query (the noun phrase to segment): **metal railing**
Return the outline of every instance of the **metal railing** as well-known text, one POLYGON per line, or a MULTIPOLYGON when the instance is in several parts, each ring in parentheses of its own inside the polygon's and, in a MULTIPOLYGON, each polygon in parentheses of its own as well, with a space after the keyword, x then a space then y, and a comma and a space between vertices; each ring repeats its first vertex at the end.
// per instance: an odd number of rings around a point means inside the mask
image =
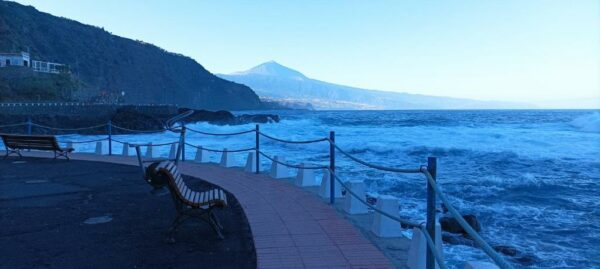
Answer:
POLYGON ((8 127, 27 126, 26 131, 29 135, 33 126, 52 130, 75 131, 107 127, 107 138, 85 141, 68 141, 72 143, 90 143, 107 140, 109 141, 109 155, 112 155, 112 142, 126 144, 126 142, 116 140, 112 138, 112 128, 138 133, 152 133, 169 131, 181 134, 179 141, 157 144, 130 144, 129 147, 135 147, 140 159, 140 146, 160 146, 178 144, 175 161, 181 160, 185 162, 185 145, 198 149, 214 152, 235 152, 254 151, 256 160, 256 174, 260 173, 260 155, 273 162, 296 169, 325 169, 330 175, 330 204, 335 203, 335 182, 337 181, 346 192, 374 211, 405 226, 419 229, 425 237, 428 248, 426 259, 426 269, 434 269, 436 261, 440 268, 447 268, 441 254, 438 250, 434 240, 436 236, 435 232, 436 218, 436 196, 439 198, 459 224, 496 265, 503 269, 513 269, 512 265, 505 261, 466 221, 451 203, 436 182, 437 170, 437 157, 428 157, 427 165, 422 165, 417 168, 398 168, 379 165, 368 162, 354 156, 335 143, 335 132, 331 131, 328 137, 319 138, 310 140, 289 140, 275 137, 261 132, 258 123, 254 129, 244 131, 228 133, 212 133, 188 128, 181 120, 185 115, 168 121, 164 129, 158 130, 133 130, 122 127, 116 126, 110 121, 105 124, 80 128, 57 128, 33 123, 29 120, 23 123, 0 125, 0 128, 8 127), (427 215, 425 223, 419 223, 394 216, 377 208, 366 201, 365 197, 361 197, 352 191, 336 173, 335 162, 336 151, 353 161, 367 167, 381 171, 396 173, 421 174, 425 177, 427 185, 427 215), (329 165, 316 165, 308 166, 283 162, 271 157, 260 149, 260 137, 283 143, 294 144, 308 144, 324 142, 329 142, 329 165), (185 142, 186 131, 203 135, 216 136, 232 136, 255 133, 255 147, 229 150, 211 149, 185 142))

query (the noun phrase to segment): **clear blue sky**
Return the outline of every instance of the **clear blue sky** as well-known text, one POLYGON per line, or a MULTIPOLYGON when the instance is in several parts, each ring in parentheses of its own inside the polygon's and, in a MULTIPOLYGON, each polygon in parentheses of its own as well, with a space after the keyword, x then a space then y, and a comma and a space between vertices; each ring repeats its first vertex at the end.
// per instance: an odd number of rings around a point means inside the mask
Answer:
POLYGON ((190 1, 57 0, 18 0, 24 4, 32 5, 42 11, 101 27, 114 34, 155 44, 167 50, 191 56, 213 73, 228 73, 247 69, 266 61, 273 60, 300 71, 310 77, 330 82, 366 88, 446 96, 543 103, 549 100, 587 99, 600 105, 600 0, 555 0, 387 1, 190 1))

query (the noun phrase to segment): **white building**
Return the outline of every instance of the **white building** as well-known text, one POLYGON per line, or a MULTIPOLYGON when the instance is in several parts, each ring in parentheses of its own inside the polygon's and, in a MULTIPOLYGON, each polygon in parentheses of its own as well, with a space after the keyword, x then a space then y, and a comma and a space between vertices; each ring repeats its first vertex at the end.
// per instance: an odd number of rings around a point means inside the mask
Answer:
POLYGON ((29 67, 31 62, 30 59, 29 53, 23 52, 19 52, 21 53, 0 53, 0 67, 13 66, 20 66, 29 67))
POLYGON ((22 52, 20 53, 0 53, 0 67, 13 66, 31 67, 35 72, 55 73, 56 75, 62 71, 66 70, 66 66, 62 64, 57 63, 40 61, 34 60, 30 60, 30 53, 22 52))
POLYGON ((38 72, 53 73, 57 74, 61 72, 61 70, 65 70, 65 65, 57 63, 38 61, 34 60, 33 59, 32 64, 33 71, 38 72))

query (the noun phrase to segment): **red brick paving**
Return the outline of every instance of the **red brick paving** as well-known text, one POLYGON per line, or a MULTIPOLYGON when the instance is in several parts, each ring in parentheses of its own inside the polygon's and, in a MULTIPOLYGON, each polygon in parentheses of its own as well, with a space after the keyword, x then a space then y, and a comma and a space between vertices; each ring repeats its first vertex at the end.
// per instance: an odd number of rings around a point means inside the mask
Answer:
MULTIPOLYGON (((202 179, 218 185, 226 189, 235 196, 243 207, 253 233, 257 256, 258 268, 394 268, 390 262, 379 249, 362 236, 358 229, 338 214, 335 209, 313 194, 287 182, 270 178, 266 175, 247 173, 235 168, 223 168, 213 164, 200 164, 192 162, 180 163, 180 171, 184 174, 202 179)), ((109 156, 102 156, 90 154, 72 154, 73 159, 138 165, 133 157, 109 156)), ((50 156, 49 154, 34 152, 26 152, 25 156, 50 156)))

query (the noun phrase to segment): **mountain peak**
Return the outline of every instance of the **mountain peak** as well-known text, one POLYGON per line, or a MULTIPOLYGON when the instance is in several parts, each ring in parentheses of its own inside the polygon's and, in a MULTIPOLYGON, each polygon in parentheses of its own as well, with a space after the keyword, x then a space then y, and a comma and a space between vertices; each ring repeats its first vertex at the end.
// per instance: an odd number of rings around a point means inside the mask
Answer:
POLYGON ((240 72, 233 73, 233 75, 245 75, 252 74, 256 75, 273 76, 281 77, 298 79, 302 79, 307 78, 303 74, 298 71, 292 69, 287 67, 280 64, 275 61, 271 60, 271 61, 266 62, 256 66, 248 70, 240 72))

